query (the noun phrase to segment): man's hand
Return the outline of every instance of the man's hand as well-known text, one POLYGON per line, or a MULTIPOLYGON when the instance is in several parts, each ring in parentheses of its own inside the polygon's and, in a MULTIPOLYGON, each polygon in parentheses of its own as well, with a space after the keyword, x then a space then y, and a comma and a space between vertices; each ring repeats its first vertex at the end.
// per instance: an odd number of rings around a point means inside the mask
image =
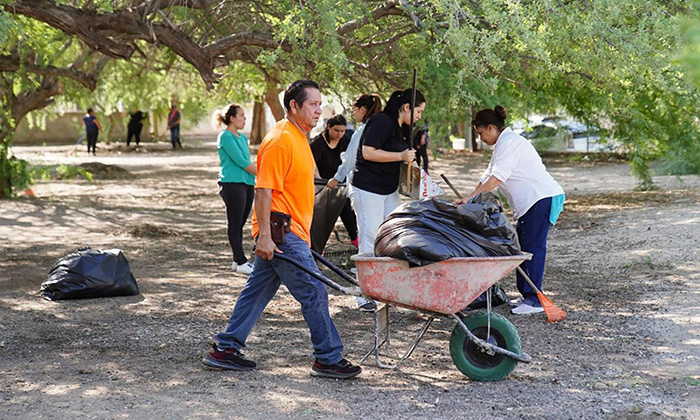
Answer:
POLYGON ((260 257, 266 260, 272 260, 274 252, 282 253, 282 251, 277 248, 276 244, 272 241, 271 237, 260 237, 257 242, 256 247, 255 254, 260 257))
POLYGON ((333 189, 337 187, 338 183, 337 179, 333 178, 332 178, 327 182, 326 187, 333 189))

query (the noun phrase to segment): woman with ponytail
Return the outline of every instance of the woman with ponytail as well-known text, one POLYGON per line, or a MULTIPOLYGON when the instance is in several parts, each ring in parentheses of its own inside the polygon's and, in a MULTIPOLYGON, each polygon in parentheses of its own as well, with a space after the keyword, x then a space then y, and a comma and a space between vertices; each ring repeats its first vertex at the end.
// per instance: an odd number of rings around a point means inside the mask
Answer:
POLYGON ((414 121, 410 121, 411 117, 411 102, 413 90, 409 89, 402 91, 396 91, 392 94, 383 111, 369 119, 364 128, 357 156, 356 170, 352 181, 353 189, 352 194, 354 207, 357 213, 359 232, 359 253, 373 253, 375 237, 379 226, 390 212, 400 205, 400 198, 398 192, 400 166, 402 162, 412 163, 416 154, 409 146, 412 123, 419 120, 425 107, 425 98, 420 91, 415 91, 414 121))
MULTIPOLYGON (((528 140, 517 134, 505 126, 506 110, 501 106, 497 106, 493 109, 485 109, 478 112, 471 123, 483 142, 490 146, 495 146, 489 165, 472 193, 459 202, 464 203, 480 193, 490 191, 497 187, 505 194, 517 220, 517 232, 522 251, 533 253, 532 259, 521 264, 521 268, 541 291, 545 265, 547 238, 550 224, 554 225, 563 207, 565 196, 562 188, 547 171, 538 153, 528 140)), ((511 301, 512 313, 520 315, 539 313, 544 311, 535 291, 529 286, 518 271, 517 276, 517 285, 522 297, 511 301)))
POLYGON ((227 221, 228 226, 227 231, 229 241, 233 254, 232 270, 246 275, 251 273, 253 266, 248 260, 243 250, 242 239, 243 228, 250 213, 254 198, 255 177, 257 170, 255 163, 251 162, 247 138, 241 131, 245 127, 246 118, 243 108, 232 103, 216 114, 216 125, 227 127, 218 135, 217 144, 220 161, 219 183, 219 193, 226 205, 227 221))

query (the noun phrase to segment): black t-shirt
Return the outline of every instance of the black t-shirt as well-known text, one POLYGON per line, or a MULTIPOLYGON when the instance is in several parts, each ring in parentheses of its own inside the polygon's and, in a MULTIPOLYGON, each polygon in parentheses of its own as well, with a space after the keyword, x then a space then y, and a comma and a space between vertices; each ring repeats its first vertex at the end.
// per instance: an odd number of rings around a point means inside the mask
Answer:
POLYGON ((142 121, 145 117, 143 113, 140 111, 136 111, 130 115, 130 119, 128 125, 132 127, 137 127, 142 125, 142 121))
POLYGON ((334 149, 331 149, 321 133, 319 135, 313 138, 310 145, 315 162, 319 172, 320 177, 324 179, 329 179, 334 176, 338 168, 342 164, 341 153, 346 151, 349 144, 349 138, 344 137, 340 139, 338 143, 334 149))
POLYGON ((401 152, 408 148, 408 142, 403 131, 399 126, 396 120, 383 112, 372 117, 367 123, 362 134, 361 144, 358 150, 357 162, 352 184, 360 189, 377 194, 387 195, 393 193, 398 189, 400 169, 402 162, 387 162, 383 163, 367 161, 362 158, 362 146, 364 145, 391 152, 401 152))

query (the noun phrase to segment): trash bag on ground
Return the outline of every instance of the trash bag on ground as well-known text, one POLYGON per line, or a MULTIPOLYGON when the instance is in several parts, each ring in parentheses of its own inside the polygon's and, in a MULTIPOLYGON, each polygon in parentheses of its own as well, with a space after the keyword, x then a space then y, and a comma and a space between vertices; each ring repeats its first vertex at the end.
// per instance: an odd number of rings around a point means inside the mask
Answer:
POLYGON ((380 226, 375 241, 375 255, 407 260, 410 266, 421 266, 455 257, 482 257, 516 255, 521 253, 516 231, 503 212, 502 204, 494 193, 482 193, 463 205, 457 205, 452 202, 436 199, 409 202, 402 205, 392 212, 380 226))
POLYGON ((94 250, 86 247, 59 259, 50 271, 47 278, 41 285, 41 295, 48 300, 55 300, 89 298, 121 296, 138 295, 139 291, 136 281, 131 271, 127 260, 120 249, 100 250, 94 250))
POLYGON ((340 184, 335 188, 326 188, 327 179, 315 179, 315 197, 313 218, 310 230, 311 245, 311 249, 319 253, 323 251, 327 242, 344 207, 347 200, 345 184, 340 184))

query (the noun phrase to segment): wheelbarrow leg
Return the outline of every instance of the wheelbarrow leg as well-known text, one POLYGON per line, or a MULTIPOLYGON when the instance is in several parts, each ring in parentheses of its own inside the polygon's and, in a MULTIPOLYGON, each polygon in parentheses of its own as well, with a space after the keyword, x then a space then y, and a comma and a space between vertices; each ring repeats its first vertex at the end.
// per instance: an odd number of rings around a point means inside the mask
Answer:
POLYGON ((397 363, 393 365, 382 362, 380 355, 380 348, 386 344, 386 348, 389 349, 390 339, 389 316, 389 305, 384 305, 382 308, 375 311, 375 333, 374 346, 360 361, 362 364, 370 355, 374 354, 376 365, 381 368, 390 369, 395 369, 399 367, 403 361, 410 357, 413 352, 435 318, 434 316, 430 316, 424 323, 421 329, 397 363))

